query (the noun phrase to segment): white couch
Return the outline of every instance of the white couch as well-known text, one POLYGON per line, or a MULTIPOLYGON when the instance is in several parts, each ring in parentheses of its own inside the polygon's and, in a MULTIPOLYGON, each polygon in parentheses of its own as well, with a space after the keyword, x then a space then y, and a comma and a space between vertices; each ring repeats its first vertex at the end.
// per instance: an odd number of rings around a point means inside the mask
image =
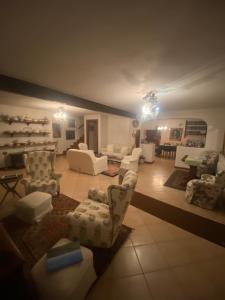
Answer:
POLYGON ((107 156, 98 157, 100 158, 95 157, 94 152, 91 150, 84 151, 80 150, 73 149, 69 149, 67 152, 67 159, 69 164, 69 168, 78 172, 92 175, 96 175, 104 171, 108 170, 107 160, 107 156))
POLYGON ((131 155, 127 156, 124 156, 123 160, 121 161, 121 165, 120 167, 124 169, 131 170, 135 172, 139 171, 138 170, 138 167, 139 159, 142 153, 142 149, 140 148, 134 148, 131 155))
POLYGON ((125 145, 108 144, 106 147, 101 149, 101 154, 109 156, 114 157, 120 160, 123 159, 124 156, 128 155, 131 151, 130 147, 125 145))

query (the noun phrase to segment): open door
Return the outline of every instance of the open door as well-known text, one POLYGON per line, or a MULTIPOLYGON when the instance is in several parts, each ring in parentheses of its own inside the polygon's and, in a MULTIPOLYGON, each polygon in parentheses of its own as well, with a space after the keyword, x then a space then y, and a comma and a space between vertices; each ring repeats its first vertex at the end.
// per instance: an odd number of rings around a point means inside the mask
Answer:
POLYGON ((87 141, 88 149, 92 150, 96 153, 98 153, 98 120, 96 119, 92 119, 94 120, 86 120, 86 131, 87 141))

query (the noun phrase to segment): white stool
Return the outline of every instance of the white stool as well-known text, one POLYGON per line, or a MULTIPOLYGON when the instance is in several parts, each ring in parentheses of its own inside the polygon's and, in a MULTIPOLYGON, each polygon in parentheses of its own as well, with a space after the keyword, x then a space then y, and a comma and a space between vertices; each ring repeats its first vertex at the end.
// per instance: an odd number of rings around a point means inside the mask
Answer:
MULTIPOLYGON (((46 254, 41 258, 32 269, 32 274, 33 278, 38 290, 41 300, 47 300, 51 299, 58 300, 80 300, 84 299, 89 289, 96 279, 96 274, 93 265, 93 255, 91 251, 85 247, 81 246, 81 250, 83 255, 83 260, 79 263, 63 268, 53 272, 48 272, 46 265, 46 254)), ((62 245, 71 242, 70 240, 66 239, 61 239, 56 243, 54 247, 62 245)))
POLYGON ((16 215, 21 219, 26 222, 31 223, 35 222, 40 221, 43 216, 47 213, 53 209, 52 202, 51 204, 52 197, 50 194, 41 192, 34 192, 30 194, 29 194, 18 201, 17 204, 16 215))

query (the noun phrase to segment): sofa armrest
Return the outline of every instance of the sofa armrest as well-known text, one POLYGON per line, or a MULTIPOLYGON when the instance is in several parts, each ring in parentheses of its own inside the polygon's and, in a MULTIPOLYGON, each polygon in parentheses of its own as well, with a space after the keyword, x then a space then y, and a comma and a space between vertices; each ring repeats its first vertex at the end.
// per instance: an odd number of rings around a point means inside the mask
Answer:
POLYGON ((98 190, 94 188, 93 188, 88 191, 88 198, 95 201, 103 203, 108 204, 108 199, 107 195, 104 191, 98 190))

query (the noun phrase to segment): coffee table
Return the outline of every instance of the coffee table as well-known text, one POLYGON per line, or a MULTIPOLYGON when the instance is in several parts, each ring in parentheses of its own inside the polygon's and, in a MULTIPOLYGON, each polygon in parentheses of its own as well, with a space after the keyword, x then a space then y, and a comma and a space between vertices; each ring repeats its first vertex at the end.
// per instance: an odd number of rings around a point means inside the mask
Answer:
POLYGON ((12 174, 14 175, 9 175, 1 176, 0 179, 0 184, 6 191, 3 197, 0 202, 0 206, 3 203, 7 196, 10 192, 14 194, 12 195, 16 195, 20 198, 21 198, 20 194, 16 191, 16 187, 19 181, 22 179, 23 175, 21 174, 12 174))

